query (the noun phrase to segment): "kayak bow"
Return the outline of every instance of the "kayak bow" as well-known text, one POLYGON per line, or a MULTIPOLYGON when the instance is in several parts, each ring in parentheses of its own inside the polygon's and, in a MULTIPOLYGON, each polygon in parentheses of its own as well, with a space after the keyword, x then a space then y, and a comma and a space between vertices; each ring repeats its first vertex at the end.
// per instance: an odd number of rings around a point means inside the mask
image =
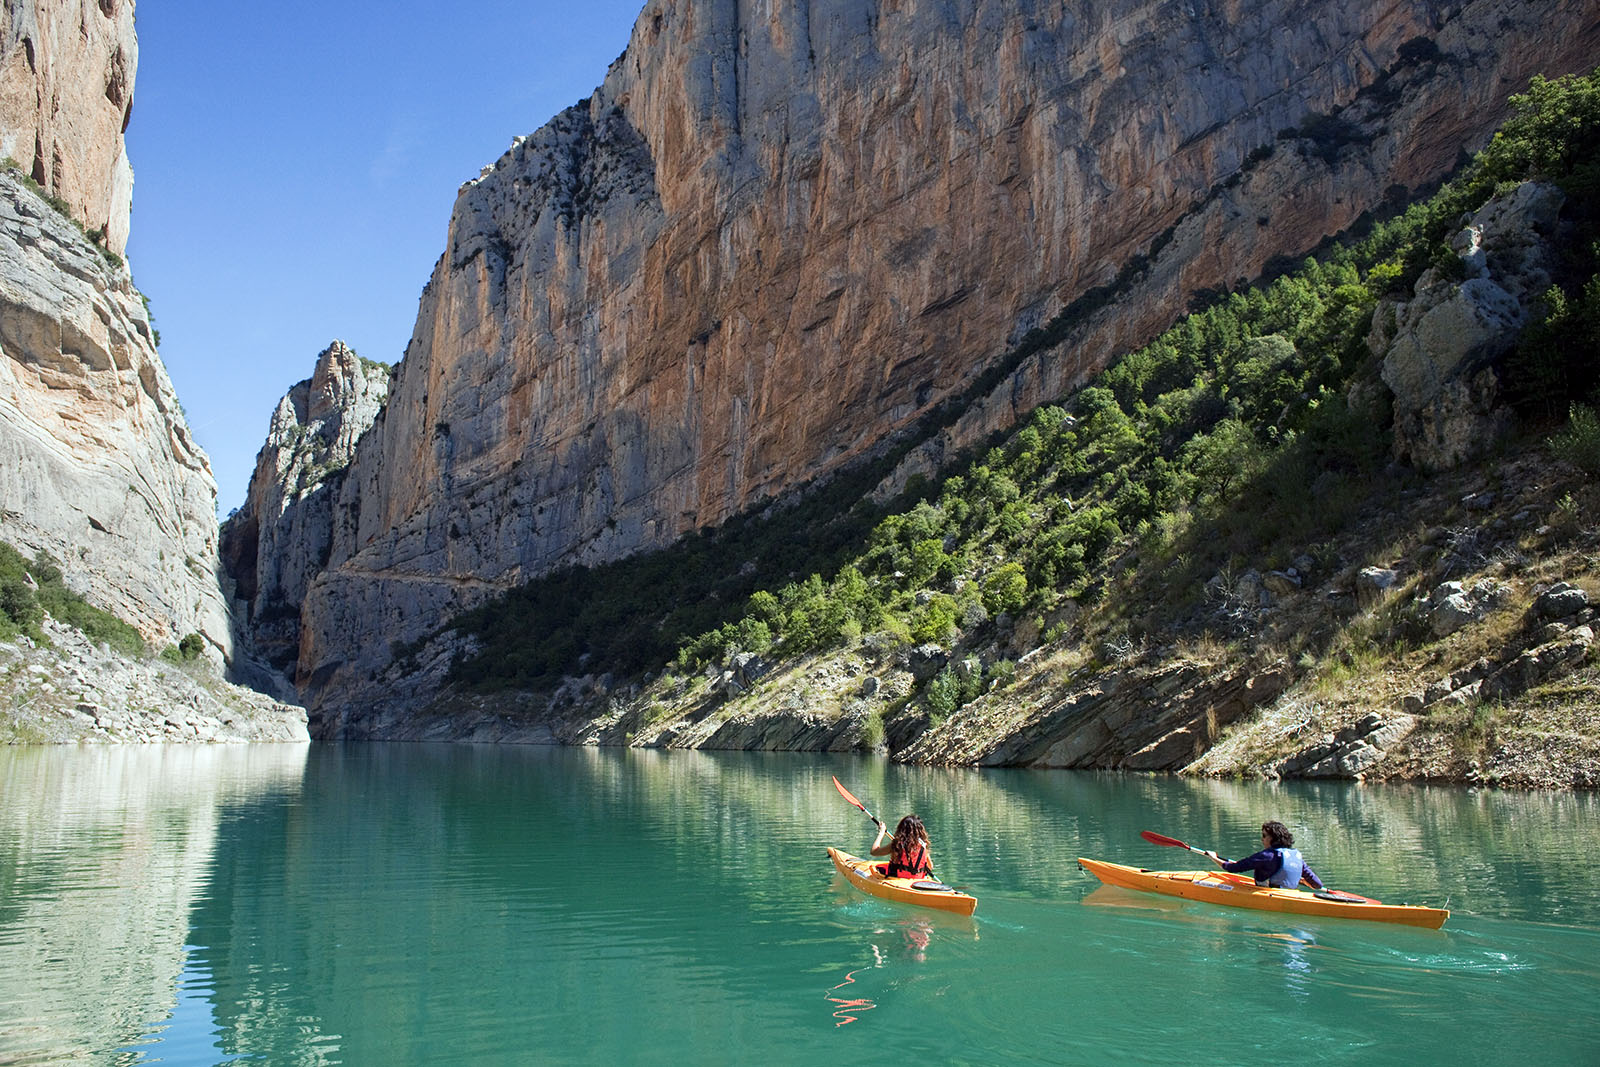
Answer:
POLYGON ((1446 909, 1407 905, 1385 905, 1380 902, 1338 893, 1319 893, 1259 886, 1249 876, 1219 871, 1151 871, 1108 862, 1079 858, 1078 865, 1107 885, 1224 905, 1281 913, 1384 922, 1439 929, 1451 913, 1446 909))
POLYGON ((938 882, 921 879, 891 878, 882 876, 875 861, 850 855, 830 846, 827 851, 837 870, 853 886, 863 892, 888 900, 946 911, 968 916, 973 915, 977 902, 976 898, 938 882))

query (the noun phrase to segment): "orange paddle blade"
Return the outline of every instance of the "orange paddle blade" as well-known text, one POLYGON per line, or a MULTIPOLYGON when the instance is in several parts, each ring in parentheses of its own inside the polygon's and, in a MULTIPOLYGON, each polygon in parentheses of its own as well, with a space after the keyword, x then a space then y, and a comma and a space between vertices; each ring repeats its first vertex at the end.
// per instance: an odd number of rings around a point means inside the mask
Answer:
POLYGON ((840 783, 835 775, 832 780, 838 791, 848 802, 865 812, 867 811, 864 805, 840 783))
POLYGON ((1182 848, 1195 850, 1184 842, 1175 838, 1165 836, 1151 831, 1141 831, 1140 836, 1147 841, 1157 845, 1182 848))

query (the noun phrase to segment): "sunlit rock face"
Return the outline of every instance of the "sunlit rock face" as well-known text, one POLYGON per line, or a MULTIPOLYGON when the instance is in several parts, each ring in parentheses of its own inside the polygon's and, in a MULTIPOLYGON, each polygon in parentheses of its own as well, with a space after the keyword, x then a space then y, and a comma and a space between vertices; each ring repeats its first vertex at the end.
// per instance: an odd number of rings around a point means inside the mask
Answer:
POLYGON ((567 563, 594 563, 661 546, 855 460, 974 382, 1027 333, 1143 255, 1143 271, 1066 340, 1017 363, 931 446, 946 455, 1060 394, 1179 315, 1196 292, 1253 278, 1273 256, 1302 254, 1395 192, 1435 179, 1485 139, 1529 74, 1586 68, 1600 43, 1598 0, 1294 0, 1279 4, 1126 0, 1092 5, 993 0, 768 4, 751 0, 651 0, 598 91, 513 147, 461 191, 384 417, 364 439, 341 492, 349 516, 304 601, 298 678, 311 701, 355 701, 394 640, 410 640, 481 598, 567 563))
POLYGON ((0 178, 0 538, 31 554, 44 549, 58 559, 67 581, 96 604, 128 620, 158 646, 198 631, 206 638, 214 661, 231 653, 231 623, 218 580, 216 489, 208 459, 195 443, 156 347, 147 309, 118 255, 126 243, 132 182, 122 138, 131 103, 137 56, 131 0, 5 0, 0 5, 0 152, 57 203, 53 206, 8 169, 0 178))
POLYGON ((363 359, 337 339, 318 356, 312 376, 294 385, 273 411, 266 441, 258 455, 245 503, 224 525, 221 536, 223 560, 240 602, 251 651, 279 670, 292 674, 299 647, 299 610, 309 581, 327 562, 336 526, 343 518, 334 509, 356 444, 381 413, 388 388, 389 367, 363 359))
POLYGON ((1448 470, 1491 450, 1512 424, 1511 414, 1500 398, 1503 370, 1496 363, 1515 347, 1539 300, 1551 284, 1556 257, 1554 241, 1565 196, 1553 185, 1530 181, 1492 199, 1466 223, 1451 243, 1462 264, 1455 279, 1432 267, 1415 283, 1413 299, 1381 308, 1368 343, 1381 362, 1383 378, 1394 394, 1394 448, 1396 457, 1425 470, 1448 470))
POLYGON ((9 174, 0 174, 0 515, 0 537, 30 555, 45 549, 58 560, 68 583, 95 604, 131 622, 159 648, 195 631, 207 638, 214 661, 229 655, 232 645, 230 618, 218 581, 216 488, 208 459, 192 438, 171 382, 155 348, 148 314, 125 266, 114 265, 70 222, 9 174))
POLYGON ((50 194, 63 200, 87 231, 103 233, 102 242, 114 253, 123 254, 128 239, 133 177, 122 138, 131 114, 138 56, 132 0, 7 0, 0 4, 0 157, 8 158, 50 194))

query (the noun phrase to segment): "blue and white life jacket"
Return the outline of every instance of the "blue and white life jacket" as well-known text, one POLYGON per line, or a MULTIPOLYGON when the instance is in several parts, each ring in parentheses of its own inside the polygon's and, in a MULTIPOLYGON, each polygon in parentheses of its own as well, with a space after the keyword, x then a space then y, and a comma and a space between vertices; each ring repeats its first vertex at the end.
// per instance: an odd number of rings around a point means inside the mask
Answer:
POLYGON ((1305 864, 1300 852, 1293 848, 1279 848, 1275 850, 1280 861, 1278 869, 1267 878, 1266 884, 1278 888, 1293 888, 1298 885, 1304 872, 1305 864))

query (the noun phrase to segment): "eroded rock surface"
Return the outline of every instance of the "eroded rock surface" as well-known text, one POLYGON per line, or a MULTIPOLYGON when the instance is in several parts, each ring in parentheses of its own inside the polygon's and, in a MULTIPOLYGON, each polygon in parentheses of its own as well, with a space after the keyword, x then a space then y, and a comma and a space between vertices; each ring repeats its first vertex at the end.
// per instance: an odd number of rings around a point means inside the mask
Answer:
POLYGON ((594 563, 661 546, 862 457, 972 382, 1033 329, 1133 263, 1116 303, 1085 314, 1071 334, 1022 358, 930 446, 949 454, 1057 396, 1170 321, 1196 293, 1253 277, 1272 256, 1301 254, 1391 194, 1437 178, 1501 120, 1508 87, 1593 63, 1600 5, 1590 0, 1173 5, 1137 0, 1094 6, 972 0, 942 5, 751 5, 737 0, 653 0, 641 14, 629 46, 594 95, 514 146, 462 191, 383 420, 361 443, 337 504, 350 517, 305 596, 297 677, 311 701, 362 701, 394 642, 411 640, 479 600, 566 563, 594 563))
POLYGON ((232 653, 231 623, 218 576, 216 489, 208 458, 193 440, 171 381, 156 351, 147 310, 125 266, 114 265, 71 223, 10 174, 0 174, 0 471, 0 537, 30 555, 44 549, 57 559, 69 584, 93 603, 131 622, 158 648, 196 631, 206 638, 214 663, 232 653))
POLYGON ((134 179, 122 139, 131 114, 138 57, 133 0, 8 0, 0 5, 0 157, 11 160, 49 194, 61 198, 86 231, 100 234, 100 242, 119 256, 126 250, 134 179))

